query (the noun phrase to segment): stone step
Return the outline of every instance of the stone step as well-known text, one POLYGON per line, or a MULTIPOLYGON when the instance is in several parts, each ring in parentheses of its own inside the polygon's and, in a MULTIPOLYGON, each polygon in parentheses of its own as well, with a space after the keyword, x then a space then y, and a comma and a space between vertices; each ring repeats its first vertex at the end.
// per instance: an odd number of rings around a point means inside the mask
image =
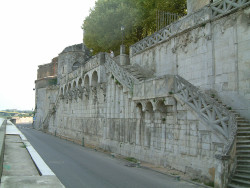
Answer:
POLYGON ((236 169, 237 167, 237 170, 243 170, 250 171, 250 165, 237 165, 236 169))
POLYGON ((238 160, 237 163, 239 165, 249 165, 250 167, 250 160, 238 160))
POLYGON ((250 155, 237 155, 237 160, 250 160, 250 155))
POLYGON ((242 125, 238 124, 237 126, 237 130, 240 131, 244 130, 243 131, 245 130, 248 131, 246 129, 249 129, 250 127, 250 125, 242 125), (244 129, 242 129, 243 127, 244 129))
POLYGON ((250 140, 238 140, 237 138, 236 144, 237 146, 240 145, 250 145, 250 140))
POLYGON ((245 119, 241 117, 236 117, 237 122, 240 123, 248 123, 250 122, 245 119))
POLYGON ((250 131, 237 131, 237 136, 250 136, 250 131))
POLYGON ((249 171, 247 170, 239 170, 236 168, 235 174, 244 175, 248 175, 249 177, 250 173, 250 169, 249 171))
POLYGON ((236 149, 236 152, 237 156, 248 155, 250 155, 250 151, 248 150, 240 150, 236 149))
POLYGON ((237 151, 239 151, 239 149, 242 150, 250 150, 249 146, 250 148, 250 145, 246 144, 243 145, 238 145, 237 147, 237 151))
POLYGON ((237 155, 237 160, 250 160, 250 155, 237 155))
POLYGON ((238 174, 236 174, 232 177, 238 179, 245 181, 249 181, 250 183, 250 175, 244 174, 245 175, 238 174))
POLYGON ((244 131, 248 131, 249 132, 250 131, 250 127, 238 127, 238 131, 243 132, 244 131))
POLYGON ((231 182, 232 183, 237 185, 242 186, 250 187, 250 182, 248 181, 240 180, 242 179, 233 178, 231 182))
POLYGON ((239 141, 244 140, 250 140, 250 136, 237 136, 237 140, 239 141))
POLYGON ((243 127, 250 127, 250 124, 248 123, 238 123, 237 121, 237 124, 238 128, 243 127))
POLYGON ((230 183, 229 185, 228 183, 228 188, 246 188, 232 183, 230 183))

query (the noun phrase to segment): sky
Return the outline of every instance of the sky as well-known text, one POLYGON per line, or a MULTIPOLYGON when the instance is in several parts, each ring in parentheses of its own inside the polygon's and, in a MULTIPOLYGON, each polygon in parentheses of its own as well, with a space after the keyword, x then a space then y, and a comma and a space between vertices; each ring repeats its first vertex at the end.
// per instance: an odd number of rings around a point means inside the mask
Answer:
POLYGON ((35 106, 35 90, 34 92, 37 70, 39 65, 50 63, 53 58, 57 56, 65 47, 81 43, 83 39, 83 32, 81 27, 85 17, 89 15, 90 9, 94 7, 96 0, 13 0, 0 0, 0 110, 10 109, 27 110, 32 110, 35 106))

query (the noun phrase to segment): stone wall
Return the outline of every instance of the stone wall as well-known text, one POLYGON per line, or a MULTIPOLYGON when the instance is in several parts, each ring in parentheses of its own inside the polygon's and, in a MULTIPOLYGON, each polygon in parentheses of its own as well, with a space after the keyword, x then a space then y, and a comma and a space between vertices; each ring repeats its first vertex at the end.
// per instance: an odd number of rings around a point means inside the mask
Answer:
MULTIPOLYGON (((205 90, 213 91, 227 104, 238 111, 243 116, 249 119, 250 93, 249 67, 250 61, 249 53, 250 43, 250 29, 249 24, 250 8, 248 7, 232 14, 198 25, 198 27, 188 29, 189 21, 193 22, 188 19, 186 23, 183 21, 186 25, 186 29, 183 33, 177 34, 164 42, 162 42, 147 50, 142 50, 141 52, 131 56, 130 60, 132 64, 137 64, 143 67, 148 68, 154 71, 156 76, 161 76, 167 74, 176 74, 181 76, 193 84, 205 90)), ((201 11, 196 14, 202 13, 202 9, 201 11)))
POLYGON ((44 88, 40 88, 36 90, 36 101, 35 114, 34 127, 37 129, 41 129, 44 119, 48 113, 50 108, 51 108, 52 104, 54 104, 56 100, 56 98, 58 94, 58 87, 54 86, 49 86, 51 87, 44 88))
POLYGON ((51 63, 37 66, 39 67, 37 71, 37 80, 48 77, 49 77, 53 76, 52 77, 57 75, 58 62, 58 58, 56 57, 54 58, 53 58, 51 63))
POLYGON ((224 138, 217 134, 203 122, 198 118, 196 113, 167 93, 172 90, 173 84, 173 78, 169 77, 163 77, 153 80, 149 80, 134 86, 133 99, 129 90, 118 83, 111 73, 106 72, 107 77, 102 79, 98 79, 100 75, 100 66, 88 72, 93 84, 86 83, 84 78, 82 86, 85 87, 92 86, 87 89, 87 93, 80 95, 73 94, 71 98, 67 97, 67 90, 58 102, 56 113, 50 119, 48 131, 53 134, 76 142, 81 144, 83 137, 85 144, 93 145, 125 156, 134 157, 140 160, 150 162, 159 165, 171 167, 190 174, 194 177, 209 181, 214 181, 216 168, 222 164, 213 156, 222 152, 225 144, 224 138), (95 86, 93 78, 97 81, 95 86), (93 76, 97 73, 97 77, 93 76), (106 83, 102 82, 106 79, 106 83), (150 86, 153 90, 146 86, 150 86))
POLYGON ((230 105, 244 116, 249 118, 250 94, 249 86, 250 42, 250 32, 249 21, 250 9, 248 5, 236 11, 210 19, 210 14, 208 6, 184 18, 162 32, 163 33, 172 32, 166 40, 158 41, 161 35, 157 33, 132 46, 130 50, 130 68, 123 65, 118 58, 112 60, 108 54, 100 53, 88 60, 84 54, 86 49, 79 45, 68 47, 59 55, 58 74, 58 85, 51 87, 37 87, 36 100, 36 118, 35 127, 45 129, 52 134, 77 142, 96 146, 120 154, 159 165, 171 167, 190 174, 195 178, 214 182, 216 187, 222 187, 226 185, 230 174, 234 169, 235 161, 235 136, 237 129, 234 115, 226 108, 211 99, 211 93, 221 98, 224 103, 230 105), (146 76, 140 80, 131 73, 137 72, 139 77, 144 70, 155 73, 148 80, 146 76), (81 64, 74 71, 73 67, 76 62, 81 64), (133 65, 137 65, 138 70, 133 69, 133 65), (153 44, 152 39, 158 42, 153 44))
POLYGON ((58 74, 59 76, 58 79, 59 84, 62 76, 63 77, 65 76, 84 64, 89 58, 89 52, 83 44, 78 44, 76 45, 75 45, 67 47, 59 54, 58 59, 58 74))

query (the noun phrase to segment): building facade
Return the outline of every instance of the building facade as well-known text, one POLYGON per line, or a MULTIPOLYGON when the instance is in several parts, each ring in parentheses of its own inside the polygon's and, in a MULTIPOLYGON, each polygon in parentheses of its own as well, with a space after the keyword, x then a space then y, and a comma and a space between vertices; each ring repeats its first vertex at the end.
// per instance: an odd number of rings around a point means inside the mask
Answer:
MULTIPOLYGON (((39 66, 36 84, 36 119, 34 127, 73 141, 99 147, 109 151, 167 167, 175 168, 203 181, 213 182, 216 187, 226 187, 228 183, 237 184, 238 179, 235 174, 244 164, 241 159, 243 150, 248 148, 250 140, 245 140, 243 147, 238 144, 244 136, 248 139, 250 104, 250 6, 249 0, 235 1, 228 1, 224 0, 211 3, 204 0, 205 4, 189 8, 189 14, 161 30, 131 46, 129 55, 122 54, 114 58, 107 53, 101 53, 91 57, 86 47, 82 44, 67 47, 57 58, 58 63, 52 62, 43 70, 44 66, 39 66), (48 76, 57 77, 56 84, 47 80, 48 76), (50 72, 45 74, 39 72, 50 72)), ((248 152, 244 157, 250 157, 248 152)), ((190 0, 189 6, 194 2, 190 0)))

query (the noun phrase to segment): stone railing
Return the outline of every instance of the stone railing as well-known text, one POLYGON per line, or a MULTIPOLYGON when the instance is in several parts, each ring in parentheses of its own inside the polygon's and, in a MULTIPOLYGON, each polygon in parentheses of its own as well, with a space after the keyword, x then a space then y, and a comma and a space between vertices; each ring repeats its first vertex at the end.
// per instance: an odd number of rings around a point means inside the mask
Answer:
POLYGON ((102 53, 96 54, 98 55, 93 56, 81 66, 77 69, 62 77, 61 78, 61 82, 59 83, 63 84, 67 83, 67 82, 72 80, 78 77, 79 77, 83 76, 80 74, 83 72, 85 73, 99 66, 103 63, 104 63, 104 53, 100 52, 102 53))
POLYGON ((216 2, 212 4, 211 5, 212 14, 211 16, 212 18, 223 15, 224 14, 229 13, 231 11, 244 6, 250 3, 250 0, 224 0, 216 2))
POLYGON ((131 90, 133 89, 133 87, 134 83, 138 83, 139 81, 139 80, 130 74, 116 63, 110 56, 107 52, 105 55, 105 62, 104 66, 109 70, 110 70, 116 79, 121 83, 131 90))
POLYGON ((171 24, 149 36, 131 46, 130 47, 130 55, 132 56, 142 51, 160 43, 169 39, 184 31, 196 26, 201 25, 202 25, 213 19, 224 15, 241 7, 245 6, 250 5, 250 0, 221 0, 223 1, 216 2, 205 7, 195 12, 184 17, 178 21, 171 24))
MULTIPOLYGON (((225 107, 212 98, 208 95, 202 92, 196 87, 181 77, 179 76, 175 76, 175 89, 174 94, 192 108, 199 116, 199 117, 215 130, 224 136, 227 141, 225 148, 221 157, 226 156, 230 153, 232 145, 233 145, 236 134, 237 128, 237 123, 235 115, 232 113, 225 107)), ((221 156, 216 156, 219 157, 221 156)))
POLYGON ((83 71, 86 72, 87 72, 101 65, 102 64, 104 59, 103 60, 104 52, 103 54, 102 52, 94 56, 86 62, 83 66, 83 71))

